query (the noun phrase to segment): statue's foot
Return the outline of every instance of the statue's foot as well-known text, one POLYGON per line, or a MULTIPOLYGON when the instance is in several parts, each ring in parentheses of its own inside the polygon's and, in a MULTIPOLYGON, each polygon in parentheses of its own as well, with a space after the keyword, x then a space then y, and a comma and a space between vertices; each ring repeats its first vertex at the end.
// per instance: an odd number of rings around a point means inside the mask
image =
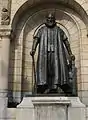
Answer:
POLYGON ((48 88, 42 93, 47 94, 58 94, 59 93, 60 94, 65 92, 59 87, 56 88, 54 89, 55 88, 50 89, 48 88))
POLYGON ((59 86, 57 90, 59 94, 64 94, 64 92, 59 86))
POLYGON ((49 93, 53 94, 56 93, 54 94, 58 93, 58 90, 56 89, 50 89, 49 93))
POLYGON ((56 93, 54 94, 58 93, 58 90, 57 89, 46 89, 44 93, 45 94, 53 94, 56 93))
POLYGON ((50 91, 50 89, 46 89, 44 92, 44 94, 48 94, 50 91))

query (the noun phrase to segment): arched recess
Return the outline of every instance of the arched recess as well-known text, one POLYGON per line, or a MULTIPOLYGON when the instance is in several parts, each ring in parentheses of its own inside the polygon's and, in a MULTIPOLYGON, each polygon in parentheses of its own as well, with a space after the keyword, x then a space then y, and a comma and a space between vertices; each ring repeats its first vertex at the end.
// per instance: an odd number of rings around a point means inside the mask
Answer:
MULTIPOLYGON (((31 56, 29 56, 29 51, 31 51, 31 47, 33 42, 33 34, 36 27, 45 21, 45 17, 48 11, 49 12, 54 12, 54 10, 56 14, 56 18, 57 22, 61 24, 61 25, 58 25, 64 30, 64 31, 67 35, 72 48, 72 50, 76 57, 76 65, 79 70, 80 64, 79 66, 80 61, 80 57, 79 53, 80 49, 79 45, 80 45, 79 35, 80 33, 75 20, 73 20, 72 16, 71 16, 67 13, 59 8, 60 9, 52 9, 54 8, 48 9, 49 8, 42 10, 41 10, 37 12, 31 16, 30 16, 25 25, 23 33, 23 47, 24 45, 23 50, 23 78, 24 76, 23 83, 23 89, 25 90, 27 87, 28 81, 29 83, 29 88, 28 88, 30 92, 32 91, 31 84, 32 86, 32 81, 31 77, 32 73, 32 67, 31 69, 32 63, 31 56), (71 30, 74 28, 74 31, 71 30), (70 24, 71 26, 68 25, 70 24), (61 26, 62 25, 63 25, 63 27, 61 26), (24 79, 27 78, 26 80, 24 79), (76 35, 76 39, 75 37, 76 35)), ((37 54, 36 52, 35 59, 36 61, 37 54)))
POLYGON ((24 18, 23 14, 26 14, 29 10, 30 7, 31 9, 37 6, 38 8, 35 10, 38 11, 39 6, 40 6, 42 10, 42 5, 45 4, 46 4, 46 6, 50 7, 51 4, 55 4, 58 5, 59 8, 59 4, 60 5, 64 6, 62 5, 67 6, 63 9, 68 8, 69 8, 76 12, 76 13, 80 15, 81 19, 83 20, 86 25, 88 25, 88 17, 86 12, 79 3, 78 3, 74 0, 41 0, 43 1, 39 0, 39 1, 36 0, 33 2, 30 1, 32 0, 25 2, 18 10, 14 16, 14 17, 11 24, 12 24, 12 27, 14 31, 16 27, 19 22, 19 18, 20 20, 23 16, 24 18))
MULTIPOLYGON (((10 56, 9 79, 9 94, 11 99, 12 96, 12 100, 10 99, 8 100, 11 101, 13 101, 20 102, 23 95, 32 93, 31 92, 31 65, 32 61, 30 56, 29 54, 32 44, 32 36, 35 28, 41 23, 42 23, 45 18, 44 16, 46 15, 47 11, 55 11, 56 13, 56 17, 57 21, 61 23, 64 27, 66 31, 64 32, 68 31, 69 34, 68 35, 71 46, 73 52, 76 57, 76 66, 78 70, 77 75, 78 90, 80 94, 80 92, 82 87, 81 82, 81 75, 80 77, 81 71, 81 61, 80 52, 82 48, 82 42, 84 37, 82 37, 83 31, 84 29, 85 31, 85 38, 86 40, 87 30, 87 20, 83 21, 83 18, 78 14, 77 10, 73 10, 76 8, 73 8, 66 4, 68 3, 60 3, 58 6, 57 1, 54 1, 54 3, 50 2, 48 6, 46 3, 41 3, 41 7, 39 4, 35 4, 24 11, 21 15, 20 13, 20 19, 17 17, 21 11, 18 11, 13 20, 12 25, 12 32, 15 33, 15 37, 13 39, 12 37, 11 45, 10 56)), ((28 7, 28 6, 27 2, 26 4, 25 2, 26 8, 28 7)), ((86 19, 87 19, 86 13, 84 11, 85 15, 86 19)), ((83 9, 81 9, 82 11, 83 13, 83 9)), ((81 97, 81 93, 79 96, 81 97)), ((24 6, 23 4, 22 8, 24 6)))

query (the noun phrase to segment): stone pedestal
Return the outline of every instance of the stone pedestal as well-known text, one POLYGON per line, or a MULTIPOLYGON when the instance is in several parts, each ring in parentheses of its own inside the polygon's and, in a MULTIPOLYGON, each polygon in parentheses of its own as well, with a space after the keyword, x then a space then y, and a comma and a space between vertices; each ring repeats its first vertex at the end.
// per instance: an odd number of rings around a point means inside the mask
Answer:
POLYGON ((86 118, 85 113, 85 109, 86 109, 85 105, 81 103, 78 97, 25 97, 21 103, 17 106, 16 115, 16 120, 26 120, 24 119, 29 120, 29 119, 32 120, 85 120, 86 118))

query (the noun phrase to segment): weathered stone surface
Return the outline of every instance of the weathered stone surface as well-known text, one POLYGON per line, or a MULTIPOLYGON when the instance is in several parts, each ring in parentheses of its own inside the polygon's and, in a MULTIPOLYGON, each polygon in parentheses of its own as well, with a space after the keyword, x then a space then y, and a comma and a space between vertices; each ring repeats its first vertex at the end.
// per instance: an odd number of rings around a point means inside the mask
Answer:
MULTIPOLYGON (((11 13, 10 30, 12 25, 12 29, 13 31, 15 26, 16 27, 16 31, 14 36, 16 36, 16 40, 13 36, 10 47, 12 47, 10 61, 11 69, 9 73, 10 77, 9 78, 9 86, 8 91, 12 91, 11 96, 16 102, 20 102, 22 96, 21 95, 21 91, 23 91, 25 95, 31 93, 32 81, 31 83, 32 77, 31 78, 32 66, 32 61, 29 55, 29 52, 31 48, 32 40, 32 36, 35 28, 34 29, 31 27, 35 26, 35 27, 39 24, 36 23, 41 23, 43 18, 45 14, 46 5, 44 5, 45 0, 4 0, 0 0, 0 24, 2 21, 2 10, 4 7, 9 10, 7 14, 7 19, 10 12, 11 13), (23 70, 25 75, 28 79, 24 81, 24 85, 22 86, 23 79, 22 78, 22 62, 25 62, 24 68, 26 68, 27 69, 23 70), (43 8, 41 10, 38 8, 42 6, 40 4, 37 8, 35 4, 40 2, 40 1, 43 2, 43 8), (24 35, 24 28, 25 24, 28 20, 28 26, 26 30, 26 33, 24 35), (31 15, 33 16, 35 15, 37 19, 32 19, 31 15), (25 47, 26 54, 23 55, 23 50, 25 47), (19 15, 20 12, 23 17, 23 20, 19 15), (22 61, 23 56, 26 58, 25 61, 22 61), (34 8, 32 10, 30 9, 34 4, 34 8), (19 18, 20 24, 18 24, 17 21, 19 18), (24 12, 27 7, 29 9, 25 12, 24 12), (32 22, 30 22, 29 18, 31 18, 32 22), (8 8, 8 2, 10 3, 8 8), (12 64, 11 66, 11 61, 13 62, 12 64), (24 44, 23 40, 24 41, 26 42, 24 44), (27 2, 27 1, 28 1, 28 5, 27 2), (29 24, 31 23, 32 25, 29 24), (18 19, 17 18, 18 15, 18 19)), ((88 31, 88 21, 82 9, 75 4, 75 7, 81 14, 81 16, 71 9, 59 4, 57 8, 55 4, 54 7, 56 9, 58 16, 58 17, 57 21, 61 23, 66 28, 68 35, 72 50, 76 57, 77 76, 78 94, 84 104, 88 105, 88 67, 88 39, 86 35, 87 35, 88 31), (61 16, 59 19, 59 14, 61 16), (62 11, 60 12, 57 11, 62 11), (65 13, 63 14, 60 13, 65 13)), ((4 82, 1 76, 0 79, 0 119, 7 119, 16 120, 15 115, 16 117, 15 112, 13 112, 14 116, 14 117, 9 117, 12 116, 9 112, 14 111, 12 109, 8 110, 9 118, 8 115, 6 117, 6 111, 5 112, 7 105, 7 100, 5 103, 3 96, 4 98, 7 94, 7 87, 8 82, 5 78, 4 82), (5 113, 3 116, 5 118, 1 118, 1 113, 5 113), (3 85, 1 84, 4 83, 3 85)), ((74 120, 74 116, 75 116, 75 120, 82 119, 82 120, 85 118, 82 116, 84 112, 85 113, 84 105, 80 107, 80 103, 82 105, 80 102, 76 102, 75 98, 72 103, 72 108, 69 108, 68 116, 70 120, 74 120)), ((6 30, 8 29, 7 27, 10 19, 8 19, 7 22, 0 26, 0 76, 1 74, 2 61, 1 54, 4 54, 4 56, 7 56, 7 52, 5 52, 5 51, 7 44, 6 42, 3 48, 3 42, 2 38, 6 35, 6 37, 10 35, 10 31, 6 30)), ((88 15, 88 0, 52 0, 55 1, 63 1, 63 3, 69 2, 72 6, 69 6, 73 8, 74 8, 74 2, 72 1, 76 1, 85 11, 88 15)), ((31 112, 34 108, 33 104, 32 103, 32 108, 28 107, 30 103, 29 101, 26 106, 27 110, 26 108, 25 113, 23 107, 20 113, 19 109, 16 110, 19 111, 19 118, 21 114, 22 115, 23 115, 22 119, 30 118, 32 120, 32 116, 34 115, 33 111, 31 112), (26 118, 25 114, 27 114, 26 118), (30 115, 29 112, 29 110, 30 111, 30 115)), ((88 120, 88 107, 85 116, 86 114, 86 120, 88 120)), ((50 8, 50 4, 47 4, 48 8, 50 8)), ((36 53, 35 60, 37 55, 36 53)))
POLYGON ((24 98, 22 102, 17 106, 17 110, 16 119, 19 120, 25 120, 23 119, 27 116, 26 120, 29 120, 27 119, 31 118, 31 120, 58 120, 58 117, 61 120, 85 120, 85 108, 86 108, 84 104, 81 103, 78 97, 26 97, 28 98, 24 98), (77 117, 75 115, 76 113, 77 117))

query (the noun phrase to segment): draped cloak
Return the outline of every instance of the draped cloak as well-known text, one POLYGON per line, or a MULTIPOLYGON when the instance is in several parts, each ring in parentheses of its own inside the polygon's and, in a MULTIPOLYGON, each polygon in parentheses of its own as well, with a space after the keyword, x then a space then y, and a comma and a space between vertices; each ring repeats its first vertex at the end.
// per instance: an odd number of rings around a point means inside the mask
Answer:
POLYGON ((38 52, 38 56, 36 69, 36 73, 37 85, 49 85, 49 83, 52 85, 50 86, 56 85, 60 85, 60 86, 64 85, 68 83, 68 69, 66 53, 66 48, 64 42, 67 38, 64 32, 57 26, 56 26, 52 28, 48 28, 47 26, 42 26, 44 27, 40 28, 35 36, 36 41, 37 39, 36 46, 39 44, 38 52), (51 74, 51 78, 50 76, 51 74), (51 81, 51 83, 49 82, 51 81))

